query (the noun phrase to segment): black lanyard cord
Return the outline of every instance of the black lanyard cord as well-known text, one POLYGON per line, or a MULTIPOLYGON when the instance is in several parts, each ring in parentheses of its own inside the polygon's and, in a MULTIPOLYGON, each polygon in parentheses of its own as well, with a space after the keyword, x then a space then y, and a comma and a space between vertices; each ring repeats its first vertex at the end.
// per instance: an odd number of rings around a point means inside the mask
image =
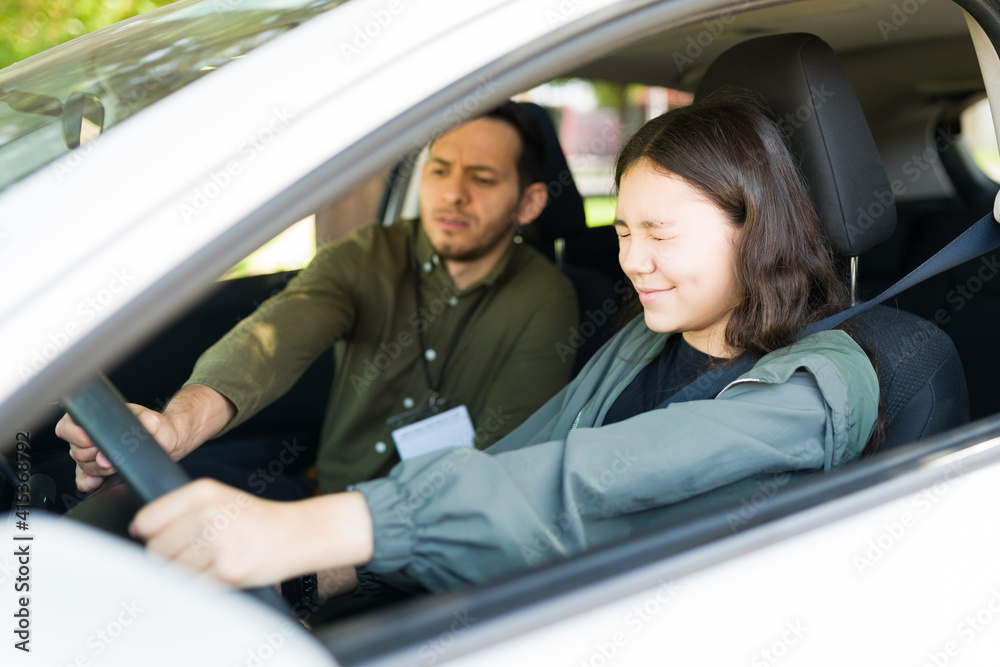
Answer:
MULTIPOLYGON (((421 360, 427 384, 431 393, 429 403, 432 407, 436 402, 443 381, 446 368, 466 328, 477 310, 484 300, 488 290, 484 288, 481 295, 469 311, 459 327, 442 364, 437 383, 432 381, 427 354, 427 349, 424 341, 423 330, 427 322, 425 318, 421 317, 417 329, 417 334, 421 355, 421 360)), ((415 286, 415 292, 418 314, 422 311, 421 283, 419 262, 414 268, 415 286)))

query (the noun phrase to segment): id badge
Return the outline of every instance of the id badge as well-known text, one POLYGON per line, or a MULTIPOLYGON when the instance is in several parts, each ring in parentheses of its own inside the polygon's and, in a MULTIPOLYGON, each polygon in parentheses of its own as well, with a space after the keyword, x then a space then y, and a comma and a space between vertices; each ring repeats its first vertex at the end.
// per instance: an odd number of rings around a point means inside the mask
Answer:
POLYGON ((474 428, 466 406, 455 396, 440 399, 435 405, 416 408, 396 415, 386 421, 391 430, 391 434, 401 459, 404 460, 442 449, 461 446, 472 447, 474 442, 474 428))

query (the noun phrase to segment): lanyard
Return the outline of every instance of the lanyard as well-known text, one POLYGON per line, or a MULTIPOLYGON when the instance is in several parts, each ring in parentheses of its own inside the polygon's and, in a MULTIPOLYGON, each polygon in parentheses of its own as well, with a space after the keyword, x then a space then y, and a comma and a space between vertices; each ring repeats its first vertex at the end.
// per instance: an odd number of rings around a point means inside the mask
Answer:
MULTIPOLYGON (((424 326, 417 326, 417 334, 421 355, 421 360, 426 380, 430 393, 428 405, 432 407, 436 404, 444 377, 445 370, 452 355, 457 347, 463 333, 475 313, 485 298, 487 290, 483 289, 482 294, 471 308, 462 322, 442 363, 437 383, 432 382, 423 334, 424 326)), ((421 284, 419 261, 414 268, 416 304, 418 314, 422 309, 421 284)))

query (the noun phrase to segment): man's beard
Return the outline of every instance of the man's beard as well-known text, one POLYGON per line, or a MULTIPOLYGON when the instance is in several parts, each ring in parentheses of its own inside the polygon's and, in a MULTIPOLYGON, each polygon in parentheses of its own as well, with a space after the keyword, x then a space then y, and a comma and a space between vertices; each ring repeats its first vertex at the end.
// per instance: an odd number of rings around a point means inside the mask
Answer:
POLYGON ((493 250, 499 245, 508 243, 513 234, 515 224, 511 223, 511 227, 498 227, 490 237, 483 239, 471 247, 460 249, 454 248, 451 242, 446 240, 438 247, 434 248, 436 253, 443 259, 461 262, 467 262, 479 259, 493 250))

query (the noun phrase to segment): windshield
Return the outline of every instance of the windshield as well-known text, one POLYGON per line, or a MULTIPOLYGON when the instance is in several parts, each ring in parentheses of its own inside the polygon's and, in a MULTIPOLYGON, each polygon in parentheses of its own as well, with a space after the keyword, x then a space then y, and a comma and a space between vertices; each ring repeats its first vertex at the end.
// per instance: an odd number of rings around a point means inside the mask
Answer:
POLYGON ((340 4, 345 0, 183 0, 64 44, 0 71, 0 190, 77 148, 111 127, 153 103, 318 14, 340 4))

